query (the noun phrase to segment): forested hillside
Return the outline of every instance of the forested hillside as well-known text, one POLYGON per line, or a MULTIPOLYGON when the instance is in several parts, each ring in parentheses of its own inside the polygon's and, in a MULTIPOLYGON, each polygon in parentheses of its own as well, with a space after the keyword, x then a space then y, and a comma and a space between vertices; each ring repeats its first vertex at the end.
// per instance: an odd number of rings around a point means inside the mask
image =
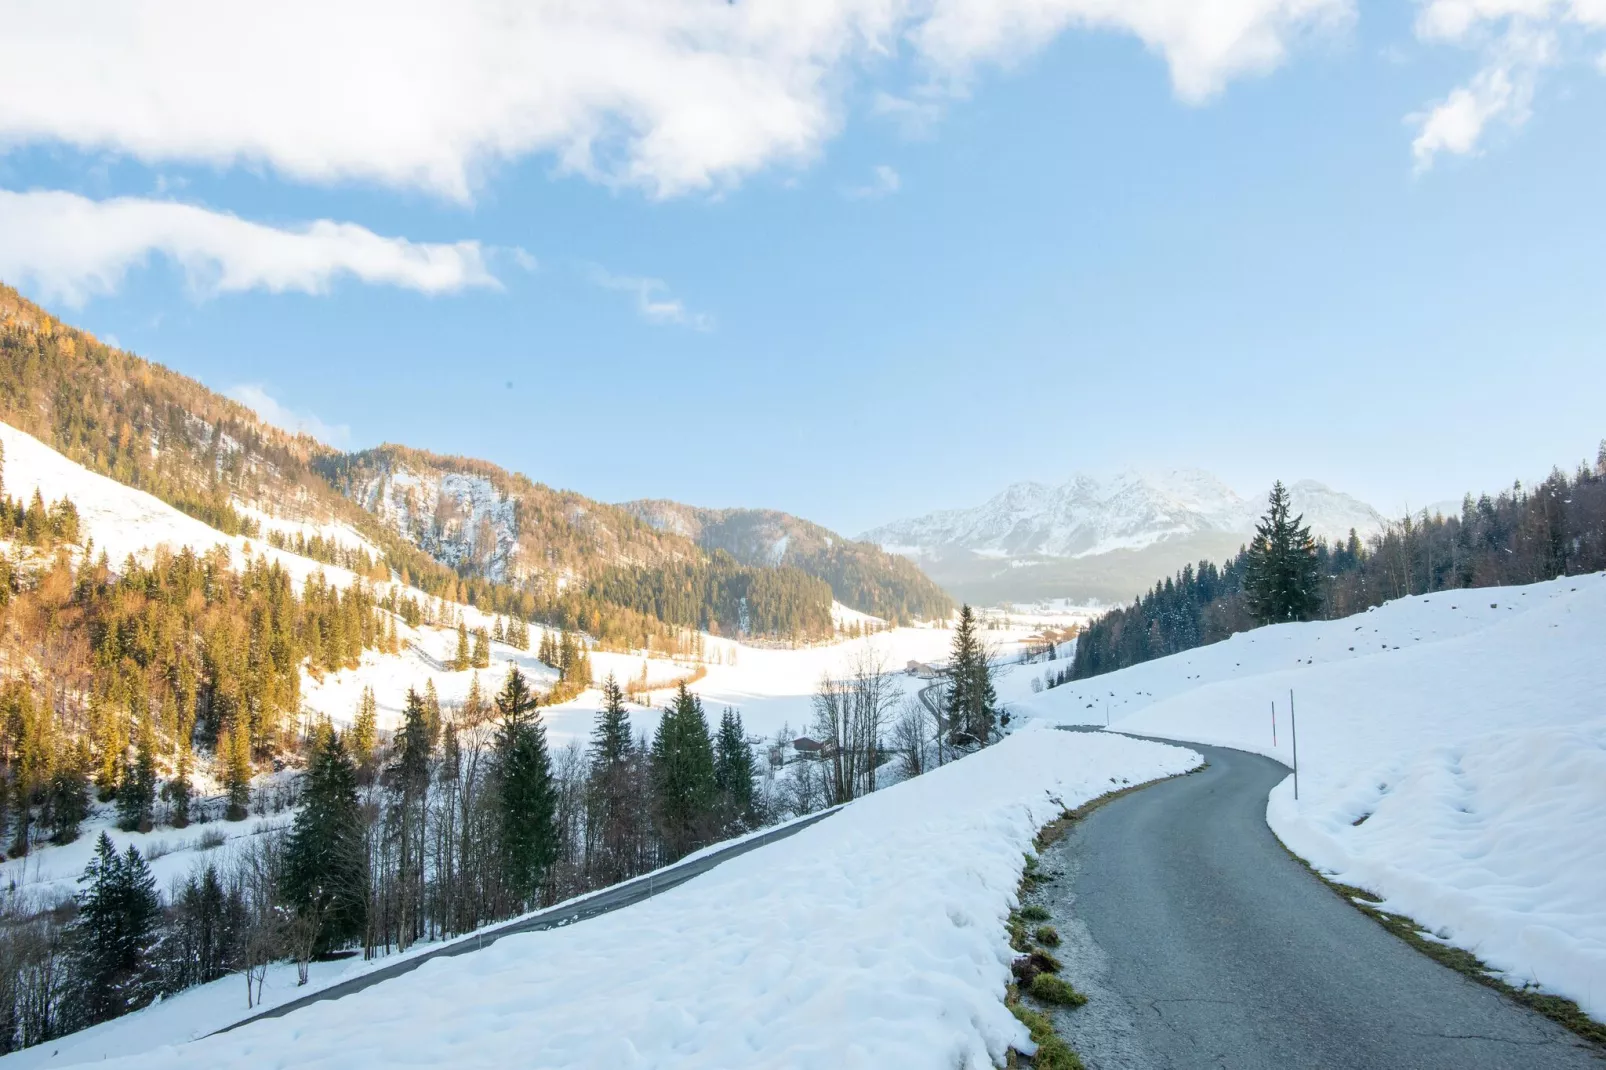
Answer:
POLYGON ((870 543, 846 539, 814 523, 783 512, 751 509, 703 509, 670 501, 646 500, 625 503, 622 507, 658 530, 686 535, 708 551, 723 551, 748 566, 791 566, 828 583, 837 601, 853 609, 897 623, 948 616, 953 610, 953 600, 909 560, 887 552, 870 543))
MULTIPOLYGON (((1448 589, 1526 584, 1606 568, 1606 444, 1604 440, 1594 464, 1580 464, 1571 477, 1557 469, 1536 486, 1527 489, 1520 483, 1495 495, 1465 496, 1459 515, 1406 516, 1365 541, 1352 532, 1342 544, 1316 540, 1310 546, 1312 585, 1302 600, 1307 609, 1292 619, 1333 619, 1358 613, 1393 599, 1448 589)), ((1255 612, 1247 587, 1253 554, 1247 548, 1219 566, 1205 560, 1168 577, 1130 605, 1106 613, 1081 633, 1072 664, 1058 682, 1093 676, 1218 641, 1267 621, 1255 612)))
POLYGON ((539 484, 484 461, 439 455, 395 445, 348 455, 264 423, 250 410, 177 373, 102 343, 0 286, 0 419, 33 435, 85 467, 146 491, 226 533, 249 535, 373 577, 389 573, 435 597, 589 633, 609 645, 639 646, 689 626, 789 642, 829 638, 831 591, 802 572, 765 561, 721 560, 686 535, 656 529, 627 510, 539 484), (261 529, 263 515, 347 528, 361 546, 261 529))

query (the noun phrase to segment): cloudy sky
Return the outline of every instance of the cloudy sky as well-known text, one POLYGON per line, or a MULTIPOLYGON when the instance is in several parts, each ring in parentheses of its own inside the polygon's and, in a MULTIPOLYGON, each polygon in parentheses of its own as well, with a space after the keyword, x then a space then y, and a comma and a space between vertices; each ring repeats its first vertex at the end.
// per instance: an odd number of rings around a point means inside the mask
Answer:
POLYGON ((912 512, 979 501, 1006 482, 1136 466, 1201 466, 1249 493, 1277 478, 1318 478, 1393 510, 1530 477, 1592 455, 1606 424, 1606 0, 568 0, 219 3, 13 0, 0 44, 0 277, 71 320, 346 448, 389 440, 485 458, 609 501, 641 496, 791 509, 849 533, 912 512))

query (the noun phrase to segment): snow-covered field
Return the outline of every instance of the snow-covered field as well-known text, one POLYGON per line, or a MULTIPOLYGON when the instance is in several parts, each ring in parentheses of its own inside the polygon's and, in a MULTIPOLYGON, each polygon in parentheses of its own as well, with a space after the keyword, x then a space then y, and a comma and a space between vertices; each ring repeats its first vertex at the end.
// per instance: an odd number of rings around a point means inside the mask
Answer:
POLYGON ((1403 599, 1349 619, 1261 628, 1224 642, 1017 700, 1021 710, 1055 723, 1103 723, 1107 702, 1112 726, 1119 731, 1247 749, 1292 762, 1289 690, 1297 700, 1300 798, 1295 802, 1291 777, 1271 793, 1267 820, 1289 848, 1337 879, 1384 896, 1384 909, 1410 916, 1448 942, 1471 950, 1514 984, 1529 982, 1576 1000, 1592 1016, 1606 1019, 1606 574, 1592 574, 1528 586, 1463 590, 1403 599), (1273 746, 1272 703, 1277 703, 1276 742, 1273 746))
MULTIPOLYGON (((98 1064, 129 1068, 384 1067, 403 1065, 647 1068, 661 1066, 827 1068, 929 1066, 980 1068, 1003 1064, 1006 1046, 1030 1047, 1025 1031, 1002 1004, 1012 956, 1004 924, 1034 832, 1044 820, 1118 785, 1186 771, 1200 761, 1191 751, 1112 736, 1075 735, 1029 729, 986 751, 868 797, 795 836, 739 858, 650 901, 570 927, 508 937, 480 953, 430 962, 416 971, 346 998, 192 1043, 143 1051, 152 1031, 138 1032, 143 1011, 104 1028, 128 1028, 127 1047, 110 1047, 104 1035, 90 1051, 140 1052, 98 1064)), ((72 1065, 73 1051, 27 1065, 72 1065)))

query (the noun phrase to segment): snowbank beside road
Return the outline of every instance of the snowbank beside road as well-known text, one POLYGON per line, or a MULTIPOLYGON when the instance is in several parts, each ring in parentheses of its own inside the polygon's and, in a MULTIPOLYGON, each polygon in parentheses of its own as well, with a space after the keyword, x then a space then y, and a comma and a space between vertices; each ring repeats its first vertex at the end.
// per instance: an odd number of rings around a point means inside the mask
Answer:
POLYGON ((1297 703, 1301 798, 1295 802, 1291 778, 1271 793, 1267 821, 1288 847, 1337 879, 1384 896, 1383 909, 1408 915, 1452 944, 1469 949, 1515 984, 1532 983, 1575 1000, 1596 1019, 1606 1019, 1606 574, 1592 574, 1528 586, 1450 591, 1400 600, 1353 618, 1259 629, 1217 644, 1046 692, 1022 703, 1029 712, 1053 721, 1103 724, 1105 702, 1118 731, 1236 747, 1292 761, 1287 695, 1293 689, 1297 703), (1277 743, 1272 740, 1272 702, 1277 702, 1277 743))
POLYGON ((432 961, 414 972, 342 999, 214 1037, 98 1065, 129 1068, 374 1067, 397 1065, 575 1067, 991 1067, 1001 1063, 1008 1045, 1029 1046, 1024 1030, 1001 1003, 1012 957, 1003 922, 1014 901, 1023 858, 1040 823, 1113 787, 1185 771, 1200 763, 1191 751, 1117 737, 1028 730, 986 751, 861 800, 797 836, 744 855, 656 899, 564 929, 513 936, 473 955, 432 961))

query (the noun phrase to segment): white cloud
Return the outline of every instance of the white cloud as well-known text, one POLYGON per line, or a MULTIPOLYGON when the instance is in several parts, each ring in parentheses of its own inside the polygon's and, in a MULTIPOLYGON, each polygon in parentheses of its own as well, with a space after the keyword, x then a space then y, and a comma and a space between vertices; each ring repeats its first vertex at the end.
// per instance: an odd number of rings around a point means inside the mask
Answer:
POLYGON ((173 201, 126 198, 96 201, 63 191, 0 192, 0 279, 29 280, 49 297, 77 305, 91 296, 114 291, 127 271, 159 254, 181 267, 193 292, 199 296, 250 290, 324 292, 337 277, 349 276, 366 283, 398 286, 432 294, 500 285, 488 269, 479 243, 471 241, 435 245, 379 236, 358 225, 323 220, 284 229, 173 201))
POLYGON ((1419 128, 1412 147, 1417 173, 1423 173, 1441 154, 1470 155, 1478 152, 1491 125, 1498 122, 1515 129, 1527 122, 1544 71, 1575 60, 1586 51, 1590 36, 1606 28, 1606 0, 1421 0, 1416 26, 1416 37, 1428 43, 1449 43, 1481 52, 1481 64, 1475 75, 1425 112, 1406 117, 1419 128))
POLYGON ((1526 113, 1526 107, 1518 108, 1517 101, 1531 95, 1531 83, 1525 83, 1521 89, 1513 85, 1511 72, 1502 67, 1496 66, 1481 71, 1468 85, 1457 88, 1427 113, 1411 117, 1421 129, 1411 145, 1416 169, 1419 174, 1429 169, 1441 152, 1467 156, 1475 151, 1488 124, 1493 120, 1503 116, 1518 123, 1526 113))
POLYGON ((666 283, 656 278, 618 275, 610 272, 598 265, 587 265, 585 273, 589 281, 601 288, 634 294, 638 313, 651 324, 684 326, 704 332, 713 330, 714 321, 709 315, 689 311, 681 300, 667 296, 668 288, 666 283))
POLYGON ((875 165, 872 171, 871 180, 866 184, 844 190, 844 195, 852 199, 872 199, 887 196, 898 192, 901 187, 901 177, 891 165, 875 165))
POLYGON ((901 69, 885 57, 907 56, 918 73, 908 90, 885 97, 931 106, 921 87, 960 91, 984 65, 1012 65, 1070 26, 1134 34, 1166 61, 1179 96, 1197 102, 1220 90, 1231 78, 1276 67, 1296 37, 1350 18, 1355 0, 740 0, 610 0, 600 3, 542 0, 287 0, 272 5, 219 4, 213 0, 92 0, 71 4, 24 0, 12 5, 0 43, 0 143, 56 143, 132 156, 145 161, 261 166, 306 182, 368 181, 468 201, 484 169, 534 153, 550 153, 565 171, 666 196, 725 186, 769 165, 807 162, 841 126, 846 94, 856 80, 901 69))
POLYGON ((310 412, 298 412, 287 408, 270 395, 261 383, 244 383, 228 388, 224 394, 251 409, 265 422, 294 433, 307 434, 329 445, 344 445, 350 441, 350 427, 343 424, 329 425, 310 412))

